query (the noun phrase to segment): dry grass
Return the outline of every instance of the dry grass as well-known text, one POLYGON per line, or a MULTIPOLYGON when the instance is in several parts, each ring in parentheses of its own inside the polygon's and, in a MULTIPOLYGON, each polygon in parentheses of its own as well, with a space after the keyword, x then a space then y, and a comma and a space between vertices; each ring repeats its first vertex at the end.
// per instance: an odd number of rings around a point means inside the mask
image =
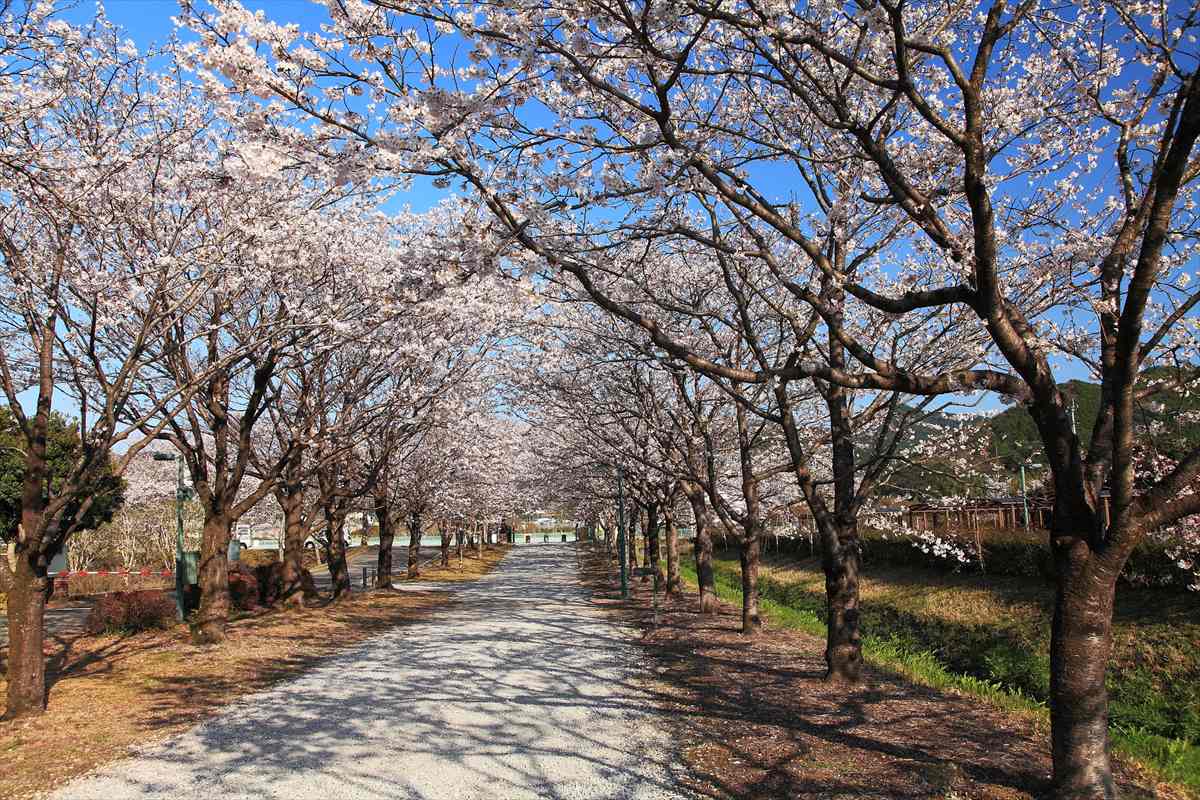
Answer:
POLYGON ((101 575, 74 576, 67 579, 67 589, 66 598, 59 598, 56 591, 55 599, 74 599, 90 597, 106 593, 151 590, 168 590, 174 587, 174 576, 162 576, 161 570, 148 575, 142 575, 136 572, 122 574, 116 573, 101 575))
MULTIPOLYGON (((54 639, 47 645, 49 697, 47 713, 35 718, 0 723, 0 799, 28 798, 126 754, 131 746, 153 741, 188 728, 235 699, 306 670, 322 658, 390 628, 424 617, 435 607, 450 602, 444 593, 371 591, 328 606, 291 610, 273 610, 237 619, 230 623, 227 642, 219 646, 194 646, 185 627, 127 636, 72 636, 54 639)), ((444 579, 468 580, 486 573, 503 557, 503 550, 486 553, 483 563, 473 558, 472 569, 444 579)), ((0 678, 0 693, 6 689, 6 681, 0 678)))

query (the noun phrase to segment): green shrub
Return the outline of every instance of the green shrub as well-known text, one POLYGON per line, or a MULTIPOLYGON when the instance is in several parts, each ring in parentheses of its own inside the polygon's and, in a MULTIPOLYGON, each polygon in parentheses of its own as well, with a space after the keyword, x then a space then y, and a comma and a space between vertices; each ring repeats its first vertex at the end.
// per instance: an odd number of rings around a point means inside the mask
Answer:
MULTIPOLYGON (((880 531, 864 528, 859 532, 864 564, 876 563, 926 567, 955 572, 986 572, 987 574, 1053 580, 1055 568, 1045 532, 1038 530, 993 530, 980 532, 983 548, 983 564, 982 569, 976 556, 976 540, 973 532, 959 531, 938 531, 939 535, 957 542, 973 558, 966 564, 922 550, 917 544, 905 538, 886 535, 880 531)), ((1121 581, 1125 586, 1143 587, 1148 586, 1185 588, 1193 581, 1192 573, 1181 569, 1162 543, 1145 539, 1132 553, 1121 575, 1121 581)), ((781 538, 777 542, 772 539, 769 548, 792 553, 802 557, 809 555, 810 546, 807 538, 781 538)))

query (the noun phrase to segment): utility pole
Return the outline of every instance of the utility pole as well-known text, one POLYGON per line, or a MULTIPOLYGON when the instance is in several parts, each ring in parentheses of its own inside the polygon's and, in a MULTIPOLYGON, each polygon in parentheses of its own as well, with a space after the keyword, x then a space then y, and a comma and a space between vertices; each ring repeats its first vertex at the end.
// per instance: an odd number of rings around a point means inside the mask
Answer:
POLYGON ((623 480, 623 467, 617 467, 618 497, 618 547, 620 566, 620 583, 622 599, 628 599, 629 595, 628 583, 626 550, 627 546, 625 527, 625 514, 623 480))
POLYGON ((1020 483, 1023 506, 1024 518, 1024 528, 1028 531, 1030 523, 1027 496, 1025 470, 1025 463, 1020 464, 1020 483))

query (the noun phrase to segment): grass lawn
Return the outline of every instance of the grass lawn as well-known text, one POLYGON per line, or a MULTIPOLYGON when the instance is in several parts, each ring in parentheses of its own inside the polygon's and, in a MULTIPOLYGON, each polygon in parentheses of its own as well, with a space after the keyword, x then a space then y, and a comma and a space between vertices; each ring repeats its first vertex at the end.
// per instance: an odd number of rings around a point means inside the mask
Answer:
MULTIPOLYGON (((861 588, 865 656, 876 665, 889 668, 925 685, 964 691, 1048 725, 1045 702, 1049 681, 1048 640, 1053 588, 1030 579, 949 574, 920 568, 867 564, 861 588)), ((1114 631, 1114 655, 1110 670, 1112 735, 1118 751, 1148 766, 1163 777, 1200 792, 1200 597, 1177 592, 1119 590, 1114 631)), ((772 623, 824 636, 824 579, 818 559, 765 558, 760 588, 765 614, 772 623)), ((740 602, 739 562, 733 553, 717 554, 718 594, 732 602, 740 602)), ((685 571, 694 582, 691 560, 684 560, 685 571)))

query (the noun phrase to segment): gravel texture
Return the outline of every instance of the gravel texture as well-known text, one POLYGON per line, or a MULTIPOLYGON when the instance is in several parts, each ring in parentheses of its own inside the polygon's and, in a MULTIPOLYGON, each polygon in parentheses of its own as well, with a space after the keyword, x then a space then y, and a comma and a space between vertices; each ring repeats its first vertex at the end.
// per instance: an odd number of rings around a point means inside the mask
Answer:
POLYGON ((642 661, 629 630, 616 625, 590 604, 578 580, 573 545, 514 548, 492 574, 456 589, 457 603, 426 621, 398 628, 333 658, 299 678, 241 700, 204 724, 59 789, 52 797, 71 800, 138 798, 438 798, 673 798, 690 796, 675 786, 673 752, 646 686, 636 678, 642 661))

